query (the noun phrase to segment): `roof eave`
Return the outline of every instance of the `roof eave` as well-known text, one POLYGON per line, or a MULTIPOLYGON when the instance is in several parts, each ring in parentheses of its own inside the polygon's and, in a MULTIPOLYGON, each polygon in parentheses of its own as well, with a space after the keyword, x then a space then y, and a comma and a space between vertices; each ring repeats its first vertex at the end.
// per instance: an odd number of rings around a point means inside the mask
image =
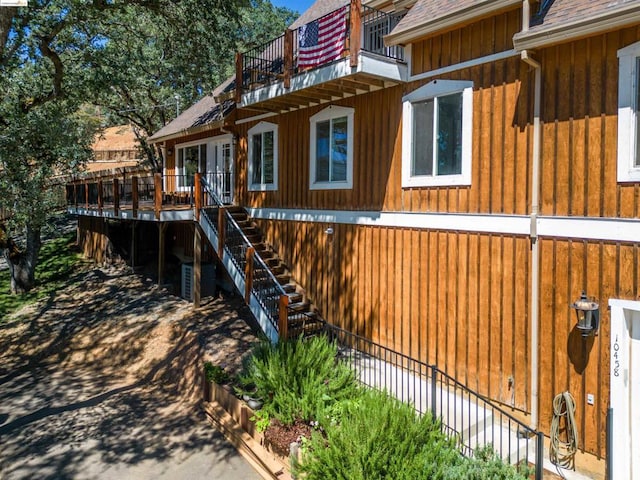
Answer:
POLYGON ((605 13, 577 21, 559 24, 551 28, 521 32, 515 35, 513 40, 515 49, 519 51, 544 47, 585 37, 628 26, 640 22, 640 5, 633 4, 605 13))
POLYGON ((225 120, 226 119, 222 119, 202 125, 185 129, 169 134, 158 137, 153 136, 148 138, 148 143, 153 144, 159 143, 178 138, 220 128, 224 126, 225 120))
POLYGON ((468 23, 475 20, 489 15, 494 12, 513 6, 518 6, 522 4, 522 0, 494 0, 484 2, 479 5, 472 5, 465 9, 454 12, 433 22, 422 24, 395 34, 392 32, 384 37, 386 45, 403 45, 409 43, 414 40, 446 30, 450 29, 458 25, 468 23))

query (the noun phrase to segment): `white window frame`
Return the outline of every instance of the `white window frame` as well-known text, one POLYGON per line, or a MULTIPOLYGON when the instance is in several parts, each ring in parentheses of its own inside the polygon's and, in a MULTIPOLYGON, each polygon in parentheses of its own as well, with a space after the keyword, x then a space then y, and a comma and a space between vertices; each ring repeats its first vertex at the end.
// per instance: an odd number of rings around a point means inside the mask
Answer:
POLYGON ((638 142, 636 137, 639 133, 635 113, 635 109, 639 107, 636 103, 635 93, 640 79, 640 72, 638 72, 638 58, 640 58, 640 42, 637 42, 622 49, 618 50, 619 66, 618 118, 618 136, 617 177, 618 182, 640 182, 640 166, 636 165, 636 159, 640 154, 637 148, 638 142))
POLYGON ((456 186, 464 186, 471 185, 473 120, 473 82, 466 81, 434 80, 403 97, 402 169, 402 188, 423 187, 456 186), (462 134, 461 157, 461 173, 449 175, 412 175, 412 170, 414 142, 418 140, 413 138, 413 117, 414 103, 420 102, 442 96, 449 95, 462 92, 462 134))
POLYGON ((310 190, 328 190, 353 189, 353 160, 354 138, 354 109, 352 108, 332 105, 310 117, 310 182, 309 186, 310 190), (333 181, 319 182, 315 181, 316 177, 316 163, 317 123, 341 117, 347 117, 347 154, 346 177, 346 181, 333 181))
MULTIPOLYGON (((176 191, 189 191, 192 186, 179 185, 179 178, 185 178, 186 176, 185 172, 184 157, 183 158, 183 163, 180 168, 178 164, 179 156, 179 150, 195 146, 199 146, 206 145, 208 157, 210 146, 206 139, 201 139, 174 145, 175 160, 174 158, 175 165, 176 185, 176 191)), ((201 173, 206 166, 202 164, 203 158, 199 147, 198 156, 198 165, 197 172, 201 173)), ((205 156, 205 163, 207 157, 205 156)))
MULTIPOLYGON (((278 139, 278 125, 270 122, 261 122, 248 130, 248 175, 247 182, 249 191, 274 191, 278 190, 278 152, 279 148, 278 139), (274 155, 273 162, 273 183, 252 183, 253 175, 253 136, 259 134, 261 135, 267 132, 273 132, 274 155)), ((261 160, 264 164, 264 159, 261 154, 261 160)))

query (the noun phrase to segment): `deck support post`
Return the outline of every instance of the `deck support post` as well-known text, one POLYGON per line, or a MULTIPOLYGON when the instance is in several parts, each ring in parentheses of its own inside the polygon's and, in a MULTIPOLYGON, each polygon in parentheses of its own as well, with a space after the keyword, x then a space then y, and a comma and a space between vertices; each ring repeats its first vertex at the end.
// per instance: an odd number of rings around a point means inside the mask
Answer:
POLYGON ((200 211, 203 205, 203 188, 201 178, 201 173, 197 172, 194 177, 194 200, 195 204, 194 217, 196 222, 199 222, 200 218, 200 211))
POLYGON ((284 88, 289 89, 290 87, 291 78, 293 67, 293 30, 287 29, 284 35, 284 75, 283 84, 284 88))
POLYGON ((246 303, 249 304, 250 302, 251 291, 253 287, 254 274, 253 261, 255 253, 255 247, 248 247, 246 253, 245 278, 245 290, 244 294, 246 303))
POLYGON ((119 216, 120 193, 119 188, 119 182, 118 178, 114 178, 113 181, 113 194, 114 212, 114 216, 117 217, 119 216))
POLYGON ((131 235, 130 258, 131 263, 131 267, 134 268, 136 263, 136 251, 137 247, 136 234, 136 226, 137 222, 134 220, 133 222, 132 220, 131 235))
POLYGON ((78 203, 77 184, 75 181, 73 184, 73 190, 74 206, 77 210, 78 203))
POLYGON ((158 225, 159 236, 158 247, 158 285, 160 286, 164 283, 165 265, 165 235, 168 224, 167 222, 159 222, 158 225))
POLYGON ((137 218, 138 208, 139 204, 138 199, 138 177, 136 176, 132 176, 131 181, 132 179, 132 214, 133 218, 137 218))
POLYGON ((161 215, 163 194, 162 181, 162 173, 154 173, 154 203, 155 217, 158 221, 161 215))
POLYGON ((278 323, 279 337, 282 340, 288 340, 288 313, 289 297, 286 295, 281 295, 279 302, 279 319, 278 323))
POLYGON ((350 56, 350 65, 353 69, 358 66, 358 58, 361 47, 361 30, 362 20, 361 16, 362 9, 361 0, 351 0, 350 7, 350 31, 349 38, 350 56))
POLYGON ((85 206, 88 211, 89 208, 89 184, 87 180, 86 179, 84 183, 85 191, 85 206))
POLYGON ((202 239, 199 225, 194 222, 194 269, 193 267, 194 276, 192 288, 193 292, 193 308, 200 308, 201 298, 201 267, 202 245, 202 239))

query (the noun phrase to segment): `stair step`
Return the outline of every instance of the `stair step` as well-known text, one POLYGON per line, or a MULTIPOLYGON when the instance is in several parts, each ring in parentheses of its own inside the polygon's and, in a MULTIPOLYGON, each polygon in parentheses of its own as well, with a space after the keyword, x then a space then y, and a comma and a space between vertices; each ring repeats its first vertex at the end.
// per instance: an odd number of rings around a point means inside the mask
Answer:
POLYGON ((290 303, 288 307, 290 315, 294 315, 298 313, 308 312, 310 308, 310 302, 300 301, 295 303, 290 303))
POLYGON ((273 274, 277 276, 278 275, 283 274, 285 271, 285 266, 281 263, 276 264, 278 265, 272 265, 274 266, 269 265, 268 264, 269 268, 273 274))
POLYGON ((289 274, 283 273, 275 276, 277 280, 280 284, 281 285, 287 284, 291 280, 291 276, 289 274))
POLYGON ((276 256, 272 256, 272 257, 265 259, 264 258, 265 262, 269 267, 276 266, 281 263, 281 260, 276 256))
POLYGON ((256 244, 261 243, 262 237, 259 233, 256 233, 248 235, 245 232, 245 235, 249 241, 250 242, 253 244, 256 244))
POLYGON ((236 223, 240 221, 247 221, 248 217, 246 213, 242 212, 237 212, 239 213, 231 213, 232 218, 236 221, 236 223))
POLYGON ((296 291, 296 285, 292 283, 289 283, 282 285, 282 287, 286 293, 295 293, 296 291))
POLYGON ((287 296, 289 297, 289 304, 295 304, 303 301, 303 295, 297 292, 293 291, 294 292, 287 292, 287 296))

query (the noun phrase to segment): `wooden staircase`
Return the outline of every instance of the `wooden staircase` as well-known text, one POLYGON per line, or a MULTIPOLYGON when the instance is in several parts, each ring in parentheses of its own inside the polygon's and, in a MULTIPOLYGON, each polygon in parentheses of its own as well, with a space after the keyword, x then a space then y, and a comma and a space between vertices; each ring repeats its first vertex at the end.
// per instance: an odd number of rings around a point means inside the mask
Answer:
POLYGON ((323 328, 324 322, 320 316, 317 309, 308 298, 304 289, 293 279, 289 268, 286 264, 274 250, 265 240, 263 235, 259 228, 248 216, 244 208, 237 206, 228 206, 227 210, 255 249, 284 290, 288 298, 287 333, 287 338, 295 338, 301 336, 311 336, 320 332, 323 328))

